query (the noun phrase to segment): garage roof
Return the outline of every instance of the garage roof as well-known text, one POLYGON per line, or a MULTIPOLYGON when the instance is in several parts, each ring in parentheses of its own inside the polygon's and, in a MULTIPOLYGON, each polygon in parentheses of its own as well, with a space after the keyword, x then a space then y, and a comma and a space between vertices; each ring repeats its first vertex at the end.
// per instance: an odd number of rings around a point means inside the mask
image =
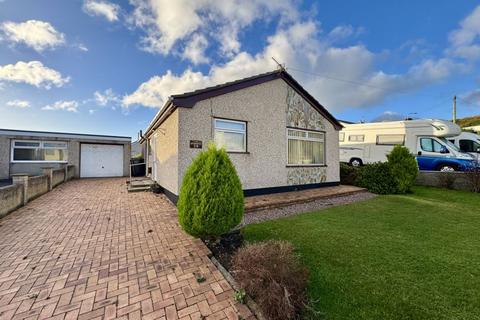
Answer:
POLYGON ((0 129, 0 135, 13 136, 37 137, 52 138, 58 138, 86 140, 103 140, 127 142, 131 142, 131 137, 123 136, 100 135, 90 134, 73 133, 59 132, 37 131, 22 130, 8 129, 0 129))

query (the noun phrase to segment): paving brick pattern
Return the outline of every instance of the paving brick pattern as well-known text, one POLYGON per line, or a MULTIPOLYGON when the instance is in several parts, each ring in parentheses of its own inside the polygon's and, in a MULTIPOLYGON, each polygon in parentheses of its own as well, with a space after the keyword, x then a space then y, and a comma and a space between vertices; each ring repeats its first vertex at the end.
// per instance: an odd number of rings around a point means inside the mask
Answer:
POLYGON ((255 319, 246 306, 234 304, 232 288, 207 257, 208 250, 203 243, 185 234, 178 226, 176 209, 163 196, 150 193, 127 193, 124 178, 109 179, 76 180, 65 183, 0 220, 0 319, 191 319, 255 319), (203 277, 205 282, 196 280, 203 277))

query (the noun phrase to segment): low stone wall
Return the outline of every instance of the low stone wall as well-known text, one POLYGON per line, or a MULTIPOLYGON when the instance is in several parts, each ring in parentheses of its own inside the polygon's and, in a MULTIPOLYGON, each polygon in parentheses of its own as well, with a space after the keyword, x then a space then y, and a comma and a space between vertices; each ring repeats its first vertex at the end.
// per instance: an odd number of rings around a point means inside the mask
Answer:
POLYGON ((52 179, 52 187, 55 187, 65 181, 65 169, 55 169, 57 170, 53 170, 52 179))
POLYGON ((75 174, 75 166, 71 165, 68 165, 67 168, 67 180, 70 180, 74 178, 75 174))
POLYGON ((28 180, 27 197, 28 201, 29 201, 38 197, 43 194, 47 193, 49 190, 48 177, 43 175, 39 176, 29 177, 28 180))
POLYGON ((13 176, 13 184, 5 187, 0 187, 0 218, 6 215, 16 209, 24 205, 29 201, 38 197, 46 193, 56 186, 66 181, 74 178, 75 169, 73 165, 66 168, 52 170, 51 168, 45 170, 45 174, 38 176, 30 176, 19 174, 13 176), (65 179, 65 174, 67 174, 67 179, 65 179))
POLYGON ((422 186, 429 186, 447 188, 459 190, 469 191, 473 191, 473 184, 471 179, 467 173, 461 172, 451 172, 429 171, 419 171, 418 178, 417 176, 416 184, 422 186))
POLYGON ((0 187, 0 218, 6 215, 10 212, 22 206, 23 200, 23 185, 8 185, 10 186, 0 187))

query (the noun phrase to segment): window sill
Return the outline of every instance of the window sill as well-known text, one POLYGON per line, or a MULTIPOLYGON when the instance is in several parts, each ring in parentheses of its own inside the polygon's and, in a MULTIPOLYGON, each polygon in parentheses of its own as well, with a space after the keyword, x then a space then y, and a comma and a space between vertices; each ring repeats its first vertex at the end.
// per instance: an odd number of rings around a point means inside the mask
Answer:
POLYGON ((246 151, 225 151, 229 154, 250 154, 250 152, 246 151))
POLYGON ((297 165, 289 164, 291 165, 286 165, 287 168, 305 167, 328 167, 328 165, 320 164, 303 164, 297 165))
POLYGON ((65 164, 69 162, 67 161, 53 161, 35 160, 13 160, 9 162, 12 163, 43 163, 47 164, 48 163, 61 163, 65 164))

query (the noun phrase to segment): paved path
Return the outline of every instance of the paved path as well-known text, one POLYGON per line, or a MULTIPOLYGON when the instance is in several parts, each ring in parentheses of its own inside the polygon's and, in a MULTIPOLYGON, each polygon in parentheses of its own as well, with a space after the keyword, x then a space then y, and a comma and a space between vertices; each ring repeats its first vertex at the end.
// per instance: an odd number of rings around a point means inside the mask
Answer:
POLYGON ((76 180, 65 183, 0 220, 0 319, 110 319, 114 318, 129 319, 246 319, 252 316, 243 305, 236 306, 232 299, 232 289, 208 258, 208 250, 201 242, 185 234, 178 226, 176 209, 163 196, 150 193, 126 193, 125 179, 76 180), (199 284, 197 278, 207 279, 199 284))

